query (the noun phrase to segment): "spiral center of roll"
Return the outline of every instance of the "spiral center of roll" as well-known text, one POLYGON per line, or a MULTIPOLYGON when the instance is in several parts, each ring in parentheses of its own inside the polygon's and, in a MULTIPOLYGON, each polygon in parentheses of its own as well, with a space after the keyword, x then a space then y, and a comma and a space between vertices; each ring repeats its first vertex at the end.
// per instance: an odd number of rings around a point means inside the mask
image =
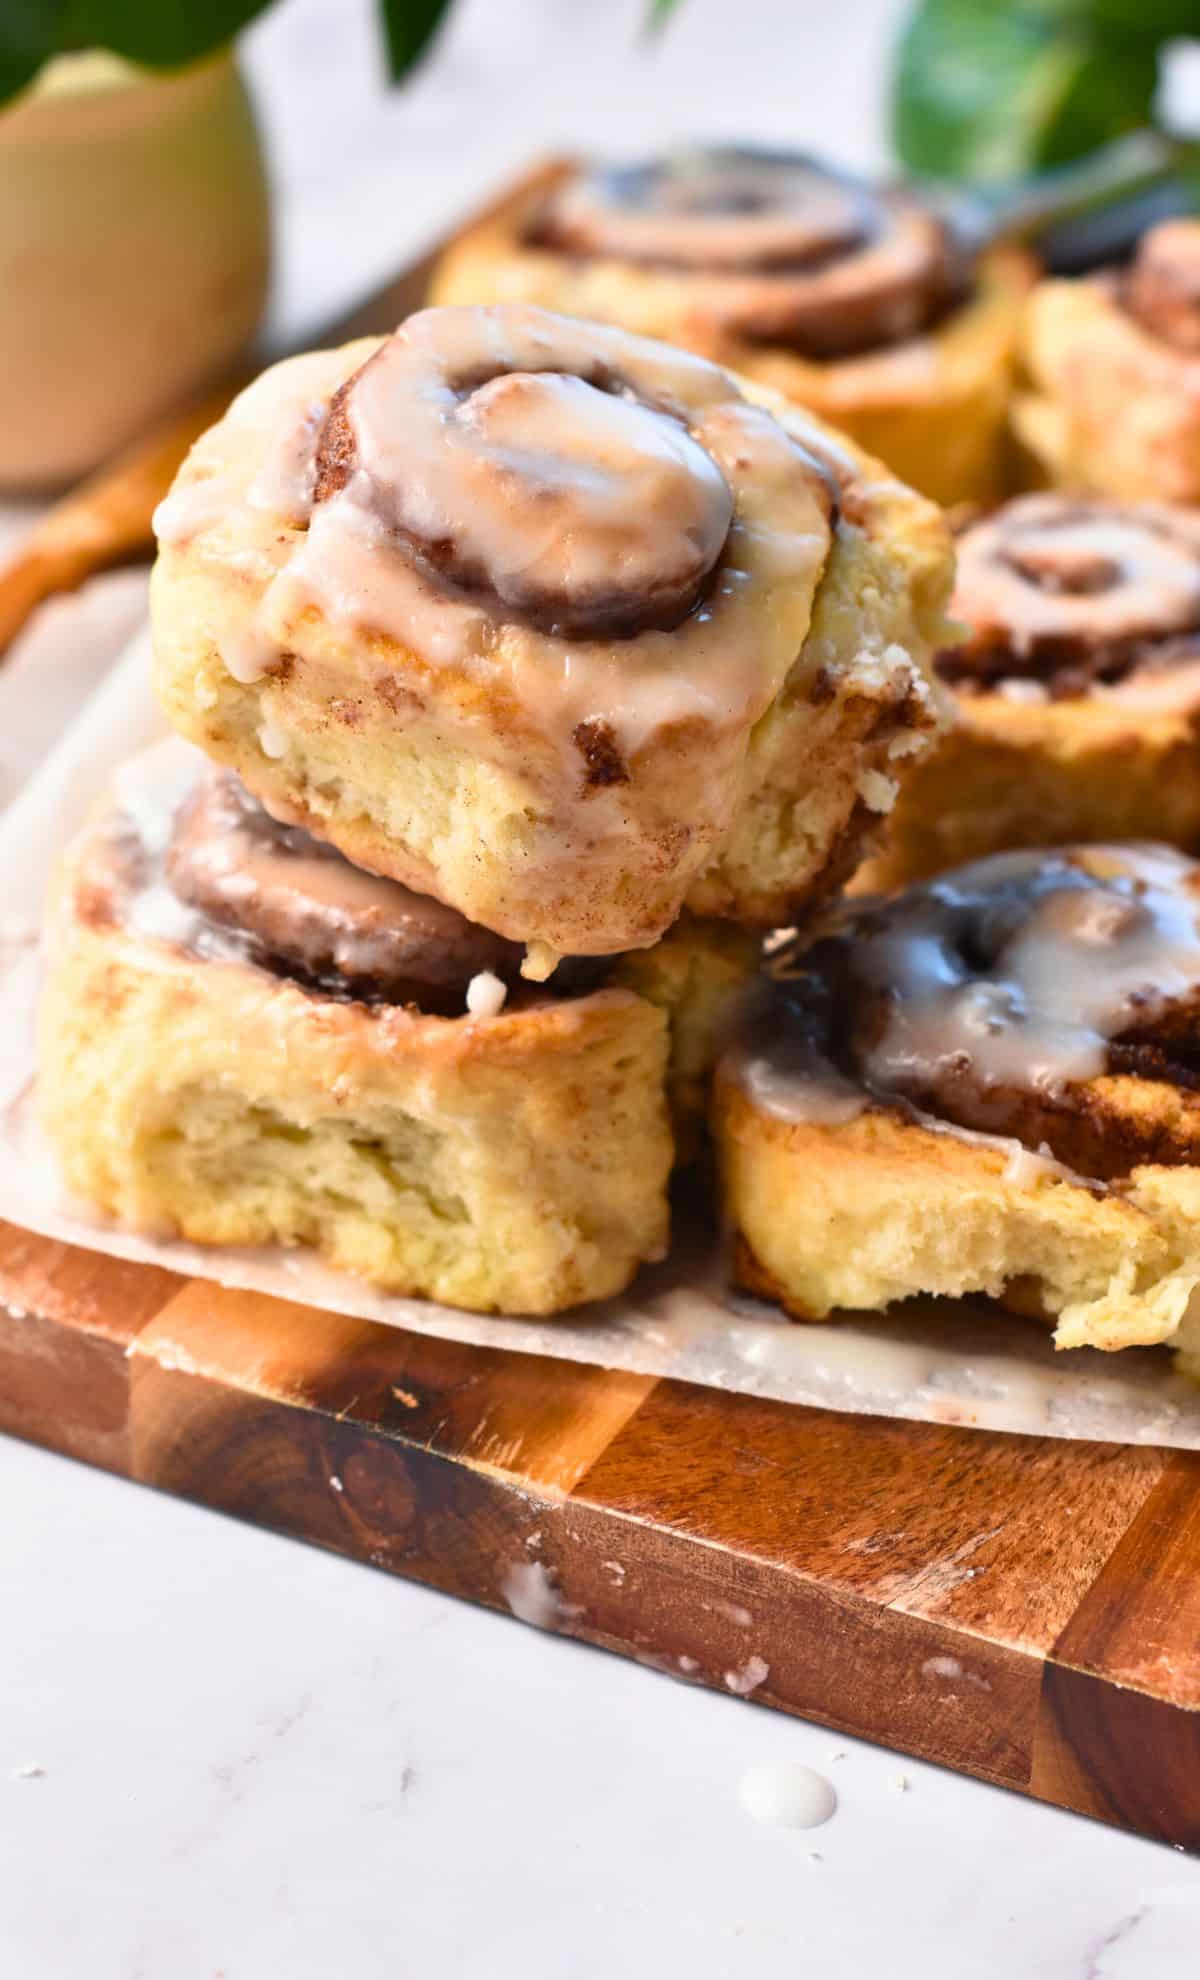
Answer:
POLYGON ((1053 544, 1032 544, 1016 547, 1007 554, 1007 561, 1018 576, 1037 589, 1057 595, 1089 597, 1110 589, 1121 579, 1121 568, 1118 562, 1085 544, 1060 542, 1053 544))
POLYGON ((362 871, 299 827, 285 825, 272 818, 230 772, 207 772, 176 816, 166 861, 167 878, 174 893, 212 924, 241 936, 256 957, 295 972, 324 989, 386 1001, 412 1002, 429 1011, 460 1012, 469 980, 484 970, 517 982, 521 948, 468 921, 454 909, 388 879, 362 871))
POLYGON ((367 507, 427 574, 536 629, 577 638, 621 637, 680 624, 702 599, 718 565, 733 518, 734 500, 721 469, 673 406, 657 402, 583 353, 573 365, 571 339, 564 330, 562 352, 545 335, 506 357, 480 339, 435 351, 401 331, 352 378, 332 406, 318 456, 317 501, 339 493, 367 507))
POLYGON ((845 953, 858 1009, 860 1062, 870 1081, 884 1091, 932 1095, 966 1080, 976 1092, 1014 1087, 1053 1096, 1068 1082, 1088 1079, 1105 1070, 1108 1043, 1134 1025, 1147 1026, 1173 1002, 1200 995, 1200 910, 1194 863, 1165 849, 1094 848, 1068 854, 1016 853, 985 859, 917 889, 863 919, 845 953))
POLYGON ((870 1101, 908 1101, 968 1130, 1031 1131, 1034 1146, 1053 1132, 1053 1113, 1071 1090, 1140 1053, 1152 1061, 1155 1077, 1172 1077, 1180 1028, 1191 1038, 1200 1001, 1200 866, 1166 847, 1095 847, 1004 854, 978 861, 882 902, 848 907, 814 947, 778 953, 771 1001, 751 1043, 752 1084, 781 1115, 814 1116, 813 1096, 837 1094, 847 1119, 870 1101))
POLYGON ((599 169, 576 181, 556 202, 544 224, 560 244, 584 251, 608 251, 682 267, 748 269, 806 265, 850 252, 882 228, 886 221, 878 198, 869 187, 798 155, 731 148, 677 153, 665 159, 627 167, 599 169))
POLYGON ((963 290, 965 272, 959 248, 941 218, 902 190, 875 187, 799 154, 731 148, 681 153, 635 166, 593 169, 568 182, 533 219, 528 235, 533 244, 582 258, 605 258, 676 273, 688 286, 687 311, 751 339, 785 343, 815 357, 839 357, 896 343, 929 327, 963 290))
POLYGON ((1130 506, 1049 495, 1020 499, 964 533, 958 545, 958 578, 951 612, 970 627, 968 638, 940 658, 941 672, 958 685, 1030 674, 1065 692, 1079 692, 1089 679, 1116 680, 1133 668, 1159 661, 1168 645, 1200 632, 1200 529, 1192 515, 1159 505, 1130 506))

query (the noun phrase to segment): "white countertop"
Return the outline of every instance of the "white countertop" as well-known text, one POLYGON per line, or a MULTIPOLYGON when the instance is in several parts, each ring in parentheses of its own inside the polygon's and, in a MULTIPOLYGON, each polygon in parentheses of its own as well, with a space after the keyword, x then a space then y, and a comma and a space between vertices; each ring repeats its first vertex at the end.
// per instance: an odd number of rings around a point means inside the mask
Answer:
MULTIPOLYGON (((1175 1980, 1200 1960, 1200 1866, 1181 1856, 730 1699, 723 1698, 0 1439, 0 1589, 0 1980, 579 1980, 888 1975, 895 1980, 1175 1980), (797 1761, 833 1780, 841 1805, 824 1828, 804 1833, 755 1822, 738 1799, 747 1769, 797 1761)), ((650 51, 635 40, 643 0, 465 0, 437 60, 406 94, 380 94, 366 0, 291 0, 252 32, 249 48, 279 174, 281 273, 275 321, 286 329, 324 316, 379 279, 511 164, 556 143, 627 149, 715 129, 804 141, 870 164, 882 154, 876 108, 896 0, 843 0, 836 10, 790 0, 685 0, 667 39, 650 51)), ((128 575, 52 611, 110 614, 114 651, 139 600, 128 575)), ((68 616, 36 631, 17 664, 56 670, 68 616)), ((42 736, 0 750, 0 800, 10 760, 25 767, 42 736)))
POLYGON ((1193 1970, 1200 1938, 1200 1867, 1186 1858, 560 1639, 28 1449, 0 1441, 0 1577, 7 1625, 0 1640, 0 1971, 13 1980, 579 1980, 883 1975, 931 1980, 1170 1980, 1193 1970), (748 1767, 801 1760, 835 1783, 841 1806, 825 1828, 802 1832, 761 1825, 742 1810, 738 1788, 748 1767))

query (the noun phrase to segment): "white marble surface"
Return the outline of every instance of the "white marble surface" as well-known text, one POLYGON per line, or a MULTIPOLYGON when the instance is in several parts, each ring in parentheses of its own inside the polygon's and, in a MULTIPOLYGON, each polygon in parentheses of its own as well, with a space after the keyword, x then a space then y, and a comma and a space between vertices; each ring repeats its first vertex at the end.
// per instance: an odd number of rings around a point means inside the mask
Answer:
MULTIPOLYGON (((1200 1865, 1176 1855, 644 1670, 103 1477, 17 1444, 0 1441, 0 1980, 554 1980, 892 1975, 905 1980, 1176 1980, 1200 1959, 1200 1865), (739 1800, 747 1769, 799 1762, 835 1781, 841 1805, 826 1828, 802 1834, 756 1823, 739 1800)), ((881 154, 877 105, 896 0, 844 0, 836 10, 792 0, 687 0, 668 39, 649 51, 634 37, 642 0, 466 0, 435 62, 409 92, 383 97, 365 0, 289 0, 250 35, 250 62, 279 174, 281 263, 274 322, 284 333, 321 318, 385 275, 502 169, 549 144, 636 146, 712 129, 799 138, 869 163, 881 154)), ((80 665, 82 613, 105 621, 114 651, 138 599, 131 579, 110 580, 33 631, 20 657, 23 691, 45 679, 33 733, 13 734, 9 685, 0 690, 0 801, 103 653, 80 665)))
POLYGON ((0 1638, 0 1971, 13 1980, 576 1980, 884 1975, 925 1980, 1174 1980, 1194 1970, 1200 1935, 1200 1865, 1176 1855, 660 1675, 18 1446, 0 1442, 0 1576, 6 1625, 0 1638), (826 1827, 802 1833, 759 1824, 740 1805, 747 1769, 800 1760, 835 1782, 841 1805, 826 1827))

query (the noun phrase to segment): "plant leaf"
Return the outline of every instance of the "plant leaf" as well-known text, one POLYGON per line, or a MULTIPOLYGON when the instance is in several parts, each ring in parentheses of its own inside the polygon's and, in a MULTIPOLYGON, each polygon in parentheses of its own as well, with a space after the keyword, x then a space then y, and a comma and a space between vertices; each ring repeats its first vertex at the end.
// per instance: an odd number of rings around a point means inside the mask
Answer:
POLYGON ((26 86, 58 46, 61 8, 60 4, 46 4, 46 0, 0 0, 0 103, 26 86))
MULTIPOLYGON (((1017 11, 1057 30, 1068 30, 1097 38, 1102 44, 1125 37, 1142 43, 1194 36, 1197 30, 1196 0, 1017 0, 1017 11)), ((985 11, 995 0, 980 0, 979 11, 985 11)))
MULTIPOLYGON (((1079 156, 1151 120, 1157 77, 1157 33, 1140 34, 1124 19, 1116 31, 1094 27, 1092 18, 1100 12, 1134 14, 1113 0, 1029 0, 1016 8, 991 0, 922 0, 901 40, 893 86, 892 127, 897 155, 915 172, 983 184, 1018 177, 1079 156)), ((1151 19, 1166 15, 1169 0, 1147 0, 1151 19)))
POLYGON ((679 0, 648 0, 646 23, 647 30, 651 33, 656 33, 663 27, 679 3, 679 0))
POLYGON ((153 67, 175 67, 207 55, 223 45, 269 5, 272 0, 68 0, 62 11, 60 46, 105 48, 131 61, 153 67))
POLYGON ((389 73, 393 81, 399 80, 427 51, 453 0, 381 0, 389 73))

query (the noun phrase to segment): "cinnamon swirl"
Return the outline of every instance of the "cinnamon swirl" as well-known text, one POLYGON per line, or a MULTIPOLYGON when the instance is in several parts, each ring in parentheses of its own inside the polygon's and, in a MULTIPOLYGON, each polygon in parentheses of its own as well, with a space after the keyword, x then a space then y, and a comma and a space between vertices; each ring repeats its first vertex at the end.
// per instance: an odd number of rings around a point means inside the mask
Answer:
POLYGON ((719 1072, 716 1117, 728 1208, 737 1231, 742 1281, 781 1300, 799 1318, 824 1317, 837 1307, 880 1308, 910 1295, 983 1293, 1054 1318, 1058 1345, 1114 1348, 1169 1341, 1200 1366, 1200 865, 1169 848, 1110 846, 993 855, 886 900, 847 905, 807 951, 794 945, 776 957, 760 1003, 719 1072))
POLYGON ((1145 234, 1131 267, 1078 279, 1047 281, 1038 286, 1029 303, 1022 353, 1030 384, 1014 400, 1014 420, 1018 436, 1042 473, 1053 485, 1101 493, 1129 501, 1200 502, 1200 220, 1172 219, 1145 234))
POLYGON ((518 307, 422 311, 386 341, 292 360, 265 374, 194 449, 160 515, 153 604, 157 685, 174 726, 236 772, 276 814, 331 842, 356 863, 438 898, 507 939, 532 946, 543 973, 557 955, 614 953, 654 942, 684 907, 770 927, 840 878, 938 724, 927 668, 949 580, 949 546, 937 512, 804 414, 755 402, 716 365, 616 331, 518 307))
POLYGON ((699 351, 811 408, 886 462, 903 479, 942 502, 995 500, 1002 491, 1004 421, 1020 306, 1034 276, 1026 255, 1008 247, 972 256, 944 219, 907 190, 873 185, 802 155, 733 146, 694 149, 634 166, 579 168, 547 196, 541 192, 479 225, 448 251, 433 280, 434 300, 451 303, 522 300, 613 323, 699 351))
POLYGON ((52 917, 51 955, 41 1023, 39 1087, 44 1117, 70 1188, 122 1222, 202 1243, 312 1245, 335 1264, 386 1288, 487 1311, 548 1313, 614 1292, 666 1244, 671 1100, 691 1142, 708 1066, 749 960, 720 932, 685 923, 645 958, 565 962, 548 989, 521 980, 521 950, 440 903, 358 870, 299 828, 274 822, 228 771, 216 771, 175 740, 126 765, 111 797, 68 853, 52 917))
POLYGON ((933 756, 916 766, 889 818, 887 844, 855 883, 864 889, 905 883, 966 859, 1011 847, 1112 838, 1148 838, 1200 850, 1200 516, 1178 507, 1046 494, 1019 499, 962 532, 951 618, 962 622, 962 636, 939 655, 936 669, 955 695, 956 720, 933 756))

